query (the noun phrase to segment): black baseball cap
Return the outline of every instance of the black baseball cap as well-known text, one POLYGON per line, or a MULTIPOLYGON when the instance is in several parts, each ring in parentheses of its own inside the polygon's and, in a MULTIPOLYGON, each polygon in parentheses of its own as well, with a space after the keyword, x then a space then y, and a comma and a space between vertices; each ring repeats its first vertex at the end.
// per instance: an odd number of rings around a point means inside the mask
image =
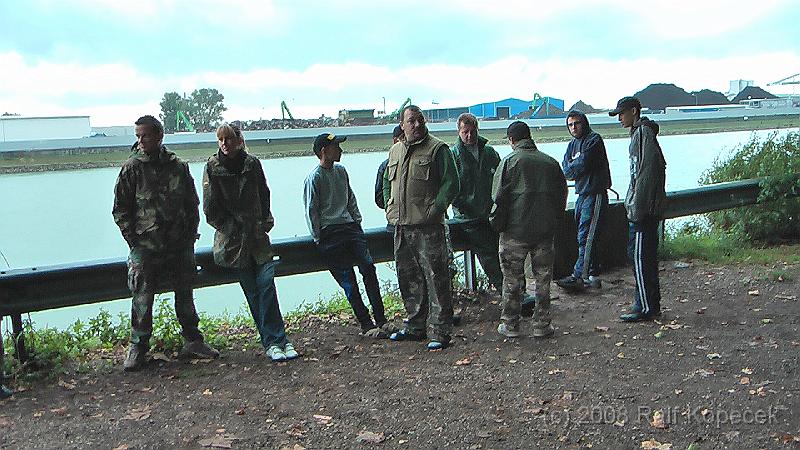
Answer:
POLYGON ((639 99, 635 97, 631 96, 627 96, 620 99, 617 103, 616 108, 608 112, 609 116, 616 116, 621 112, 630 108, 635 107, 639 110, 641 110, 641 104, 639 99))
POLYGON ((347 140, 347 136, 337 136, 332 133, 322 133, 315 138, 313 146, 313 150, 315 154, 318 154, 323 147, 330 144, 337 143, 341 143, 347 140))

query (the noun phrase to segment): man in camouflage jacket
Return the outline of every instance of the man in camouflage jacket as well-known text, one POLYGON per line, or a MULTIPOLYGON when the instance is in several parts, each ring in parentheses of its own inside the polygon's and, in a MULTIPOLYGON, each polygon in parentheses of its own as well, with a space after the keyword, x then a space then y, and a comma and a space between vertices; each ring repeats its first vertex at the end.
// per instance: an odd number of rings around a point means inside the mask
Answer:
POLYGON ((152 116, 143 116, 136 121, 137 143, 131 156, 123 165, 116 183, 113 211, 114 219, 130 249, 128 261, 128 284, 133 295, 131 315, 131 344, 124 365, 126 371, 139 370, 145 362, 152 330, 152 310, 155 293, 171 287, 175 293, 175 308, 185 342, 180 356, 207 358, 219 356, 218 352, 206 344, 198 328, 199 319, 194 306, 192 292, 196 266, 194 258, 194 247, 199 221, 198 198, 188 165, 162 145, 164 132, 162 124, 152 116))

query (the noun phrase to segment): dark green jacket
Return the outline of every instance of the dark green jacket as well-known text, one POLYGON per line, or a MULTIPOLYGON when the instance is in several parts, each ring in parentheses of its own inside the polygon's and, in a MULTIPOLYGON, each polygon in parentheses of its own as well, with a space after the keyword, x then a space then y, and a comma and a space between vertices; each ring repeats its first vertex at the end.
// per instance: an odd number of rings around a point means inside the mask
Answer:
POLYGON ((495 205, 490 216, 490 222, 497 232, 501 232, 501 240, 509 238, 529 244, 535 244, 553 237, 565 214, 567 191, 566 181, 560 165, 555 159, 539 151, 531 139, 523 139, 513 146, 514 151, 502 160, 495 175, 493 186, 493 197, 495 205))
POLYGON ((115 185, 115 196, 113 208, 113 217, 127 243, 131 248, 138 247, 157 252, 176 251, 191 247, 196 239, 199 221, 198 198, 193 179, 190 174, 188 164, 182 161, 173 153, 163 147, 157 157, 152 158, 142 151, 137 151, 123 164, 115 185))
POLYGON ((477 145, 478 149, 478 159, 476 160, 472 153, 466 148, 459 137, 452 150, 458 172, 460 184, 460 192, 453 202, 453 207, 456 218, 488 218, 493 203, 492 196, 492 184, 494 175, 500 161, 499 153, 491 146, 487 144, 488 140, 478 135, 477 145))
POLYGON ((211 156, 206 164, 203 177, 203 209, 208 223, 216 229, 213 247, 214 260, 219 265, 225 267, 241 268, 272 261, 273 255, 268 233, 274 227, 274 220, 270 210, 270 193, 260 161, 252 155, 245 154, 242 173, 230 172, 222 163, 218 155, 211 156))

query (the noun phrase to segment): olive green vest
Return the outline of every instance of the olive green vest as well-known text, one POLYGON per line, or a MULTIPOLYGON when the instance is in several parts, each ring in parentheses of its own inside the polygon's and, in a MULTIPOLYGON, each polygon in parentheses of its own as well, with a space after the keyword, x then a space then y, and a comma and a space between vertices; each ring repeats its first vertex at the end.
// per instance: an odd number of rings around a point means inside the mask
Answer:
POLYGON ((446 144, 437 138, 429 134, 419 142, 407 145, 405 141, 401 141, 393 145, 389 151, 389 161, 387 167, 387 177, 391 186, 391 196, 386 205, 386 215, 389 223, 395 225, 410 225, 444 223, 444 212, 431 216, 436 196, 441 186, 441 182, 436 165, 435 156, 437 151, 446 144))

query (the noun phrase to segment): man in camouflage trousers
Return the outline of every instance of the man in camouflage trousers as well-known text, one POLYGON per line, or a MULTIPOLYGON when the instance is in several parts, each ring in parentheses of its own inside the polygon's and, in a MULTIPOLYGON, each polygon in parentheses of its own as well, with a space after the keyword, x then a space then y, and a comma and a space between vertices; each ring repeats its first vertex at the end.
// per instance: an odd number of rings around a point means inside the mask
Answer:
POLYGON ((125 371, 136 371, 144 365, 152 331, 152 310, 155 293, 171 287, 175 293, 175 308, 185 342, 179 356, 189 358, 216 358, 220 353, 206 344, 198 328, 199 319, 193 301, 193 283, 196 272, 194 249, 199 221, 198 196, 187 164, 162 145, 164 132, 162 124, 151 115, 140 117, 135 123, 137 143, 131 156, 123 165, 116 182, 113 212, 114 219, 130 249, 128 261, 128 284, 133 296, 131 314, 131 342, 124 365, 125 371))
POLYGON ((532 139, 528 125, 518 120, 508 127, 506 132, 514 151, 501 161, 494 178, 493 191, 494 206, 490 218, 490 224, 500 233, 499 250, 500 263, 503 272, 502 313, 497 332, 512 339, 521 336, 520 329, 521 301, 525 286, 524 266, 526 258, 530 257, 531 269, 536 286, 536 301, 533 313, 532 336, 537 337, 548 337, 554 333, 551 323, 550 308, 550 286, 554 256, 554 235, 564 216, 567 193, 566 180, 559 164, 555 159, 539 151, 532 139))
POLYGON ((444 218, 446 210, 459 191, 459 184, 453 157, 446 144, 428 133, 423 114, 417 106, 406 106, 401 114, 401 125, 405 139, 393 145, 389 152, 389 161, 384 176, 384 197, 388 223, 395 225, 394 248, 398 282, 408 317, 407 327, 389 336, 393 341, 422 340, 429 336, 428 350, 436 350, 446 347, 450 341, 453 311, 450 284, 448 273, 444 218))

